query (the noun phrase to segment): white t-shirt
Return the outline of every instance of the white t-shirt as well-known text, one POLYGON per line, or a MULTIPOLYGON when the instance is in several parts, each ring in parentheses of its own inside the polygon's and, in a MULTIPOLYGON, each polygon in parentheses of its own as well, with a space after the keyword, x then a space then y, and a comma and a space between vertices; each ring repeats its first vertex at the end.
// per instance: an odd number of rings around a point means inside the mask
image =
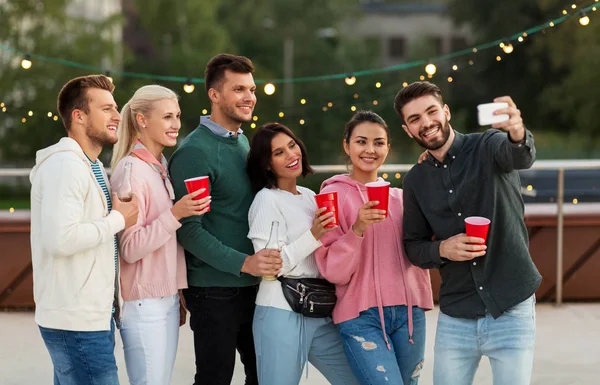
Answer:
MULTIPOLYGON (((279 221, 278 242, 282 246, 281 254, 283 265, 280 275, 297 278, 321 278, 314 255, 314 251, 321 246, 321 242, 315 239, 310 230, 313 224, 314 214, 317 208, 315 200, 315 193, 309 189, 297 185, 298 196, 280 189, 271 189, 263 188, 256 196, 249 211, 249 232, 248 237, 252 242, 256 252, 266 247, 270 234, 272 221, 279 221)), ((262 306, 270 306, 291 311, 282 291, 280 281, 267 281, 263 280, 260 284, 256 304, 262 306)))

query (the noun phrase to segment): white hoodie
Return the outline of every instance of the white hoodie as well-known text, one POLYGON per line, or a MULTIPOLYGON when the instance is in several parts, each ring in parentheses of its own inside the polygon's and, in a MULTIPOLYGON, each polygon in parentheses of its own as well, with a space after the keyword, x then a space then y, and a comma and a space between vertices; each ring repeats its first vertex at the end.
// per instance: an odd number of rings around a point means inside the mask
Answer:
MULTIPOLYGON (((35 322, 42 327, 75 331, 93 331, 110 330, 111 313, 114 297, 115 277, 114 236, 125 227, 124 217, 117 211, 108 212, 106 197, 96 180, 88 160, 78 143, 70 138, 62 138, 57 144, 38 151, 36 155, 36 164, 30 175, 31 187, 31 241, 34 287, 34 298, 36 305, 35 322)), ((108 178, 104 175, 105 180, 108 187, 108 178)))

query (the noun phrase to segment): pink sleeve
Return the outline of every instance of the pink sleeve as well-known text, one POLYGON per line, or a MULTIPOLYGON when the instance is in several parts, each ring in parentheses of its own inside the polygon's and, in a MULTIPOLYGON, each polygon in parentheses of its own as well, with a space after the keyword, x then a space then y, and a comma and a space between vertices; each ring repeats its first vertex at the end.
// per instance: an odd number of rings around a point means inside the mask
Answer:
MULTIPOLYGON (((316 250, 315 255, 319 270, 323 277, 333 284, 342 285, 348 284, 352 276, 358 267, 360 260, 360 250, 364 237, 359 237, 352 231, 351 227, 355 221, 350 218, 356 218, 357 213, 350 213, 345 211, 344 202, 347 191, 338 195, 339 203, 339 227, 336 229, 326 234, 320 239, 323 246, 316 250)), ((321 192, 328 192, 327 187, 321 192)))
MULTIPOLYGON (((131 181, 132 192, 137 195, 139 203, 139 212, 136 224, 126 229, 119 234, 119 249, 122 259, 128 263, 134 263, 146 256, 150 255, 155 251, 164 245, 174 236, 176 231, 182 225, 173 215, 170 208, 161 213, 157 218, 148 223, 147 218, 148 208, 151 203, 148 201, 150 194, 144 181, 132 176, 131 181)), ((120 174, 115 177, 122 177, 120 174)), ((132 175, 137 175, 133 171, 132 175)), ((120 185, 118 182, 114 185, 120 185)))

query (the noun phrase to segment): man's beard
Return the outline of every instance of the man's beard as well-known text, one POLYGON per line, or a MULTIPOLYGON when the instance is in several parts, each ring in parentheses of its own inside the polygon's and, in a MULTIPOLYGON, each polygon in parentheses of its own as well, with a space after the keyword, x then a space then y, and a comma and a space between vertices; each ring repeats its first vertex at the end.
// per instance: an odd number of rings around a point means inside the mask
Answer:
POLYGON ((251 116, 247 118, 242 116, 241 116, 235 112, 235 107, 230 105, 224 105, 222 108, 222 112, 226 117, 232 121, 241 125, 241 124, 250 122, 253 118, 251 116))
POLYGON ((99 147, 102 147, 116 144, 118 140, 117 137, 110 135, 107 131, 97 132, 95 131, 90 122, 86 127, 86 135, 89 139, 92 144, 99 147))
POLYGON ((447 142, 449 138, 450 134, 450 125, 448 120, 446 120, 441 128, 442 133, 442 137, 438 140, 433 142, 427 142, 419 137, 422 133, 439 126, 437 123, 429 126, 427 128, 423 129, 419 132, 419 136, 415 136, 414 139, 420 146, 430 151, 434 151, 439 149, 444 146, 447 142))

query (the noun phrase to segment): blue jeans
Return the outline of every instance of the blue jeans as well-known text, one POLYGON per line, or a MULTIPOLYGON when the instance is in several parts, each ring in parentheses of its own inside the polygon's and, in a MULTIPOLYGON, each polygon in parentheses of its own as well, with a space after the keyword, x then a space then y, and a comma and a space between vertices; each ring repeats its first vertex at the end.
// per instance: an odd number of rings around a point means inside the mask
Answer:
POLYGON ((354 385, 358 384, 351 371, 343 349, 342 342, 337 329, 330 318, 310 318, 298 313, 273 307, 256 306, 253 327, 253 331, 257 360, 259 383, 263 385, 299 385, 303 369, 307 361, 314 365, 332 385, 354 385))
POLYGON ((374 307, 360 313, 359 317, 338 324, 338 328, 341 334, 347 358, 356 377, 362 385, 390 384, 399 385, 417 385, 423 365, 426 333, 426 325, 424 309, 413 307, 413 344, 409 343, 408 320, 408 306, 388 306, 383 308, 385 325, 388 341, 391 346, 391 351, 387 348, 384 338, 378 309, 374 307))
POLYGON ((114 323, 111 321, 111 331, 80 332, 46 328, 39 326, 41 334, 50 355, 54 368, 54 385, 119 385, 116 363, 114 353, 115 340, 114 335, 114 323))
POLYGON ((535 297, 533 296, 503 313, 499 318, 495 319, 489 314, 479 319, 466 319, 454 318, 439 312, 435 345, 434 366, 434 385, 469 385, 473 383, 474 376, 482 356, 488 356, 492 368, 494 385, 530 385, 534 353, 535 331, 535 297))

